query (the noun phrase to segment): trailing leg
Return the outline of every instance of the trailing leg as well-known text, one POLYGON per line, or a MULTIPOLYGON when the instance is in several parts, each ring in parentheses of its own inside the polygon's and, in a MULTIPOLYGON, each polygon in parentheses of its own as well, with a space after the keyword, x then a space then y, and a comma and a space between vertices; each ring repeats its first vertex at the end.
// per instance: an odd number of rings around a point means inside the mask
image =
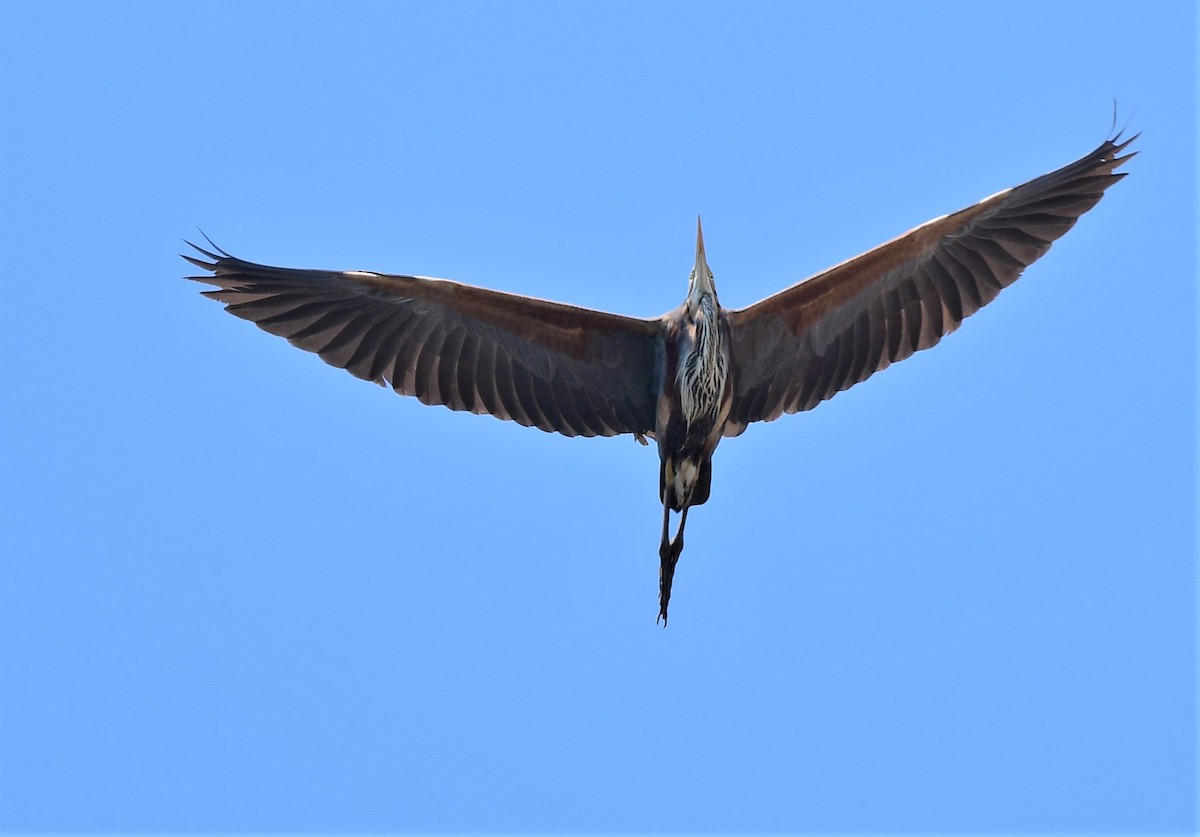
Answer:
POLYGON ((670 508, 669 504, 664 504, 664 511, 662 533, 660 545, 660 611, 658 617, 666 627, 668 619, 668 609, 675 568, 684 544, 683 534, 689 506, 684 506, 681 516, 680 526, 673 541, 668 539, 669 529, 669 518, 670 508))

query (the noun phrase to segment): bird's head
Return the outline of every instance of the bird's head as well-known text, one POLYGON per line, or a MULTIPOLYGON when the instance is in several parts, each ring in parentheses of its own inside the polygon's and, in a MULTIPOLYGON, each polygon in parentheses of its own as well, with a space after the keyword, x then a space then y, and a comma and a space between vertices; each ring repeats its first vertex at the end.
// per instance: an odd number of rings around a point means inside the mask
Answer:
POLYGON ((699 310, 701 302, 704 296, 711 296, 714 304, 718 301, 713 275, 707 263, 700 217, 697 221, 697 238, 695 264, 690 276, 688 297, 686 303, 687 308, 693 315, 699 310))

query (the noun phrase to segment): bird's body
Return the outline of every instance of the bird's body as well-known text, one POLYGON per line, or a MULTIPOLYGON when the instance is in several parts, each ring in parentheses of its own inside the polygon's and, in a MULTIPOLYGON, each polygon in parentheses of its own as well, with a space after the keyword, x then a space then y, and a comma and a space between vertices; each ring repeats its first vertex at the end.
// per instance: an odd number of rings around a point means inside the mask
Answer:
POLYGON ((660 500, 664 506, 660 552, 660 618, 666 620, 674 569, 683 546, 683 534, 688 508, 706 503, 711 492, 712 456, 723 434, 733 400, 732 380, 729 373, 731 336, 728 320, 720 308, 713 277, 707 264, 702 231, 697 221, 696 261, 689 280, 689 295, 679 310, 665 316, 660 349, 664 358, 655 417, 655 432, 660 458, 660 500), (673 541, 669 538, 669 512, 682 512, 679 530, 673 541))
POLYGON ((701 505, 710 491, 707 479, 697 483, 698 474, 708 471, 707 464, 720 438, 732 404, 732 382, 729 376, 730 331, 726 320, 717 309, 715 298, 708 297, 694 314, 685 312, 668 326, 664 334, 665 373, 657 404, 655 431, 663 467, 663 475, 660 491, 664 503, 679 512, 684 505, 701 505), (693 497, 693 488, 700 493, 693 497))
POLYGON ((936 343, 1015 280, 1123 175, 1113 170, 1134 155, 1118 156, 1131 141, 1112 139, 1075 163, 929 223, 744 309, 721 308, 698 224, 695 264, 684 304, 660 318, 636 319, 424 277, 277 268, 245 262, 220 251, 197 250, 211 261, 185 256, 210 274, 193 278, 217 287, 205 294, 226 304, 228 310, 356 375, 433 404, 490 415, 565 435, 651 435, 658 445, 663 523, 660 545, 660 618, 665 622, 688 511, 710 497, 713 453, 722 437, 740 435, 748 424, 811 408, 887 366, 936 343), (681 514, 676 538, 668 537, 671 511, 681 514))

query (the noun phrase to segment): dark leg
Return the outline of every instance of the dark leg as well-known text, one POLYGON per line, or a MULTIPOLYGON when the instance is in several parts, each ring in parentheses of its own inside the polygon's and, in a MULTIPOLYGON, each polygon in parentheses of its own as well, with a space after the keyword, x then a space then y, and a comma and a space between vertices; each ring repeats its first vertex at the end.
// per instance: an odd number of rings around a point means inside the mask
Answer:
POLYGON ((671 555, 672 547, 669 537, 669 522, 670 506, 668 502, 664 502, 662 531, 660 545, 660 611, 656 621, 662 620, 665 627, 668 602, 670 597, 671 580, 673 576, 674 564, 671 555))
POLYGON ((660 612, 658 618, 666 626, 668 619, 667 614, 674 572, 684 544, 683 539, 683 534, 689 506, 685 506, 682 513, 680 526, 673 541, 668 541, 669 505, 664 504, 664 513, 662 537, 660 544, 660 612))

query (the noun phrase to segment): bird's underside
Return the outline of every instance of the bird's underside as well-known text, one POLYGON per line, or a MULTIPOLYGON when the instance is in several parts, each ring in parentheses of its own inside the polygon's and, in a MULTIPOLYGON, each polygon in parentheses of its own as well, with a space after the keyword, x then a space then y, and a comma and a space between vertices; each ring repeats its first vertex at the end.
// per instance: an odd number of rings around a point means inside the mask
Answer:
POLYGON ((215 287, 203 294, 224 303, 228 311, 356 376, 432 404, 494 416, 565 435, 654 437, 659 447, 663 530, 660 551, 660 618, 665 622, 688 509, 708 499, 712 453, 722 437, 740 435, 749 424, 809 409, 916 351, 933 346, 1012 283, 1125 174, 1114 171, 1137 152, 1120 155, 1134 138, 1115 137, 1069 165, 919 227, 744 309, 721 309, 698 232, 697 256, 684 305, 660 318, 638 319, 431 278, 366 272, 289 269, 256 264, 233 257, 216 246, 185 258, 207 272, 191 278, 215 287), (669 513, 680 512, 679 532, 668 539, 669 513))

